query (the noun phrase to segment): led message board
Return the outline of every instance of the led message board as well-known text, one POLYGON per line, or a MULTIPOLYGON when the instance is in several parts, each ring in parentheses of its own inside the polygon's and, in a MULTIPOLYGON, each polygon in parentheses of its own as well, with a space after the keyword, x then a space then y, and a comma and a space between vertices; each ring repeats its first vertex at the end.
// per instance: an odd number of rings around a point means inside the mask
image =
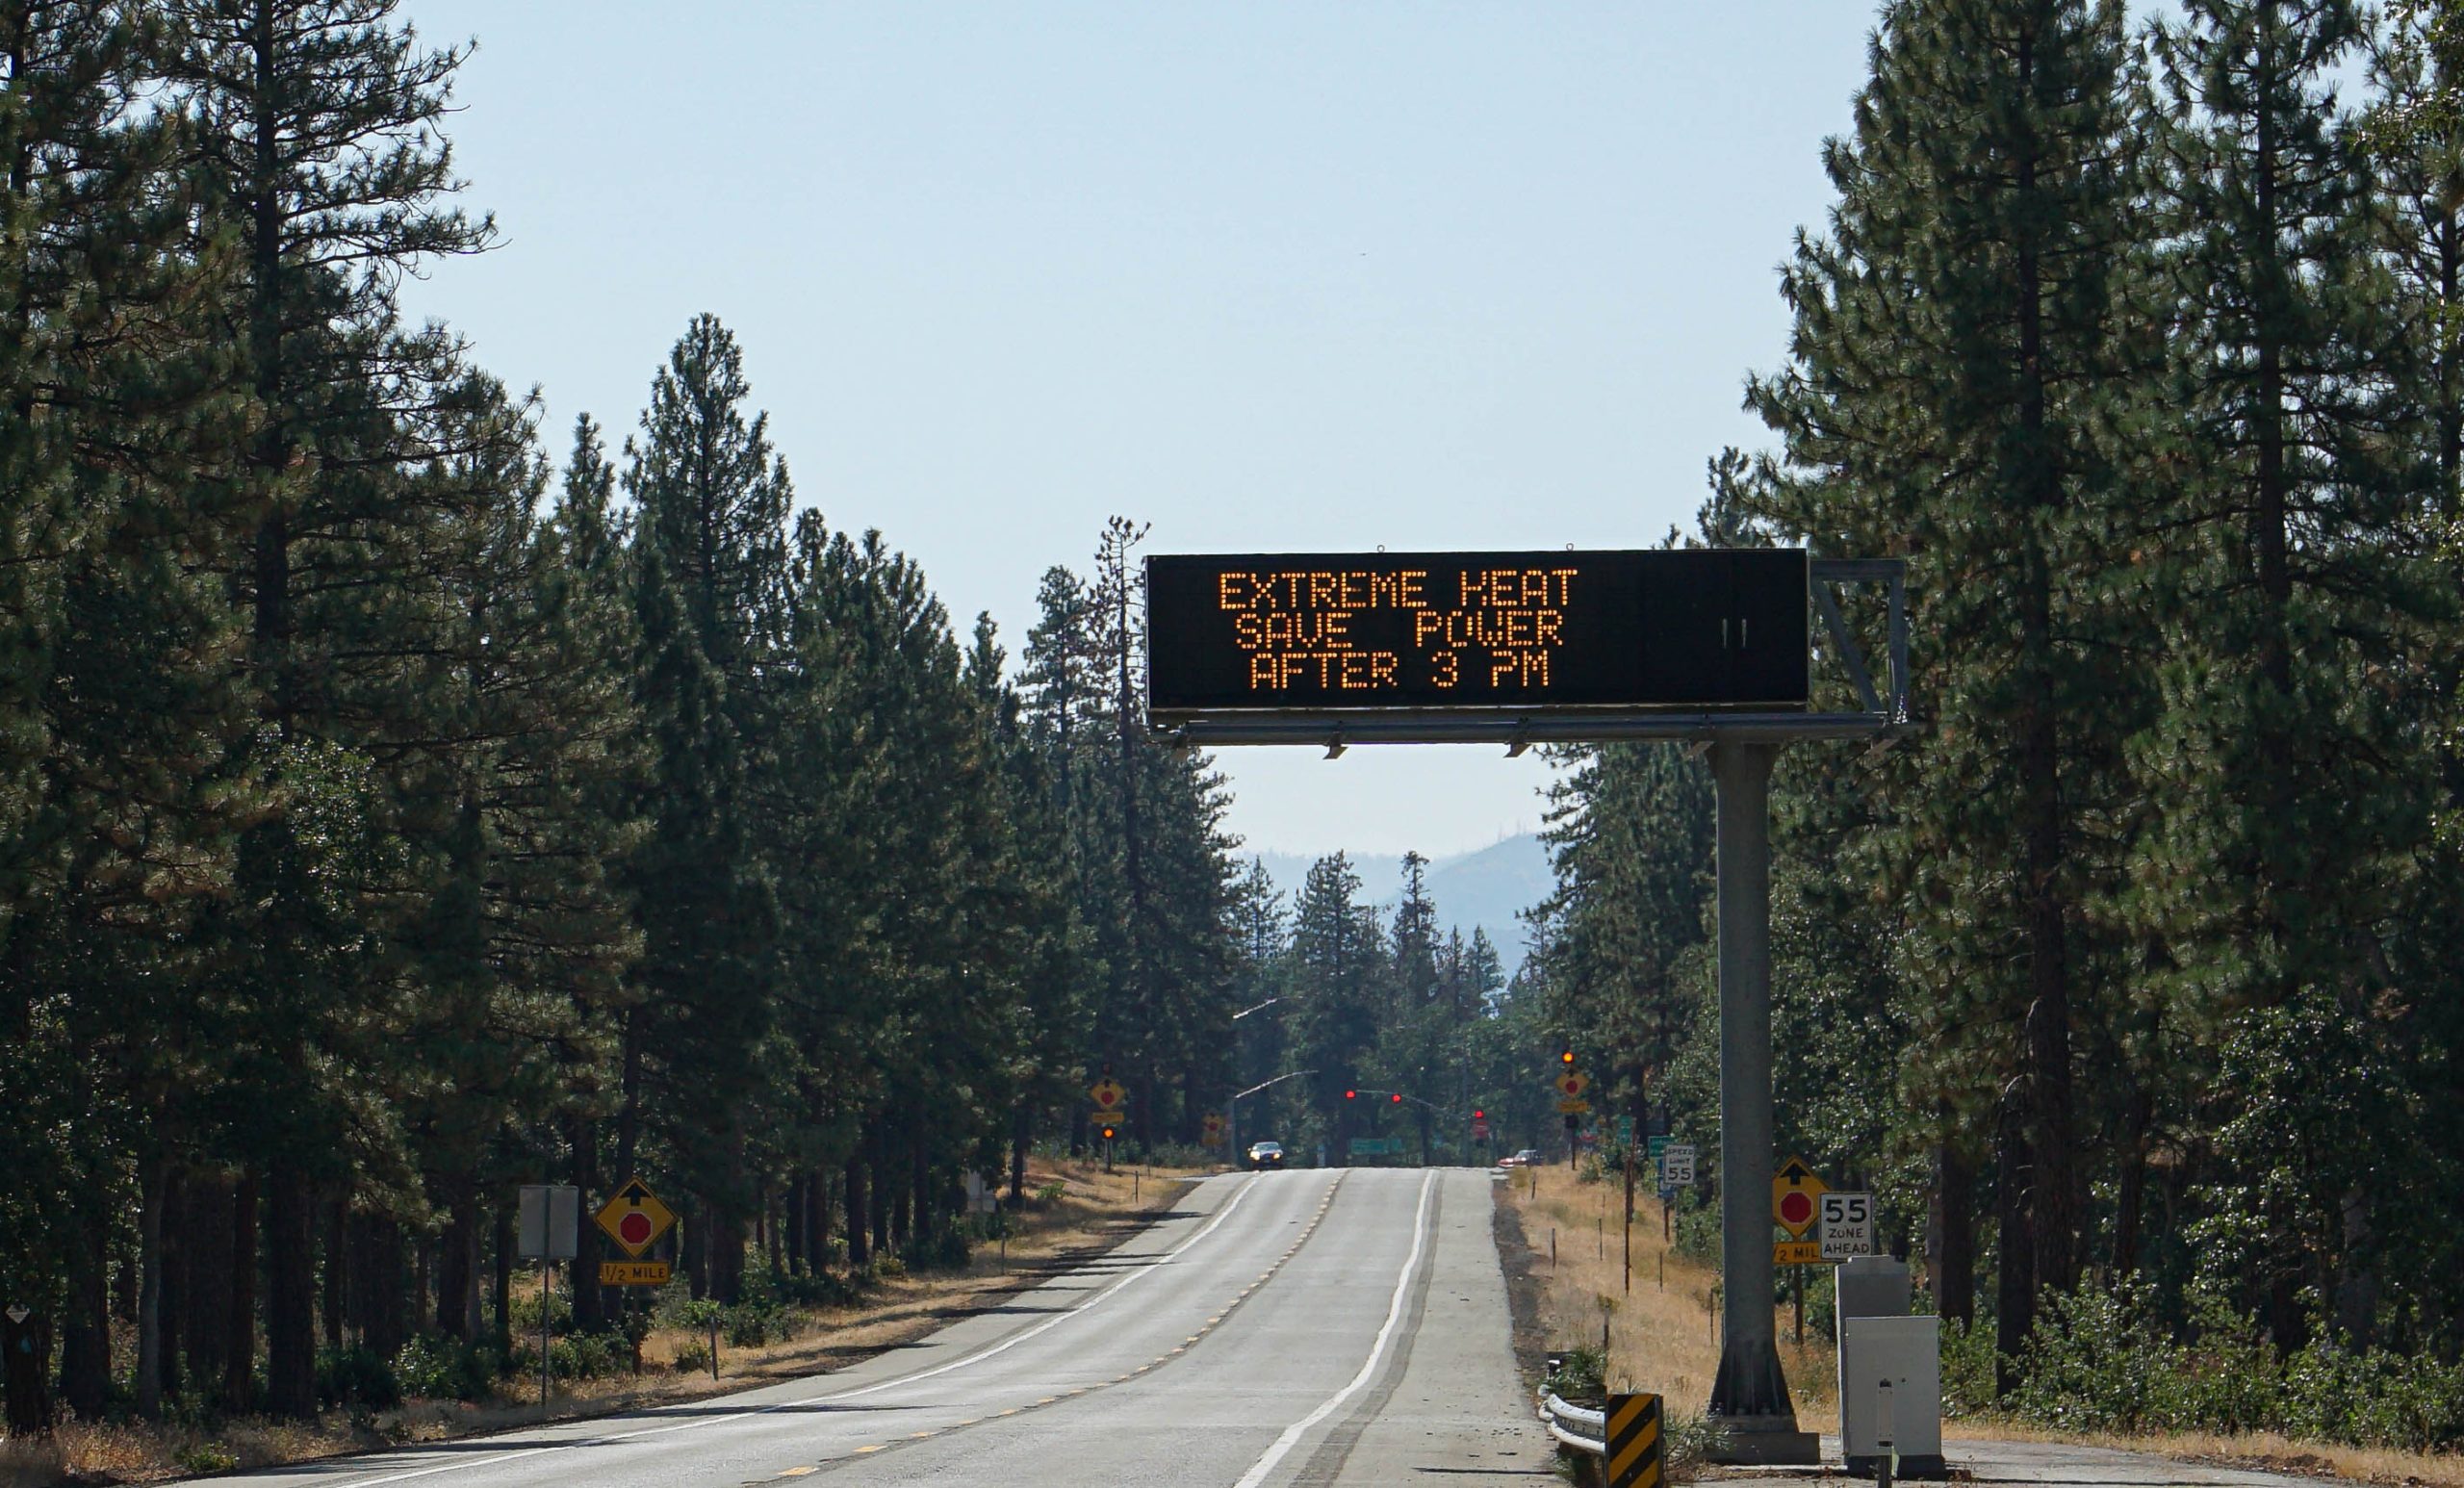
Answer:
POLYGON ((1200 713, 1395 708, 1578 709, 1649 708, 1803 708, 1809 700, 1809 557, 1801 549, 1262 555, 1159 555, 1147 558, 1149 710, 1163 720, 1200 713))

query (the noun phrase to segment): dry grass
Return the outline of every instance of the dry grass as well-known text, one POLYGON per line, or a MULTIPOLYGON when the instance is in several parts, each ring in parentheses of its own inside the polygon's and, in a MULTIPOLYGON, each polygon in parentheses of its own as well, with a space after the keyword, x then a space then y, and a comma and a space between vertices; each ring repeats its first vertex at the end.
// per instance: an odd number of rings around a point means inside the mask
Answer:
MULTIPOLYGON (((557 1383, 549 1415, 563 1419, 686 1400, 833 1370, 928 1334, 1038 1279, 1071 1255, 1108 1248, 1176 1196, 1194 1170, 1120 1167, 1108 1175, 1098 1164, 1037 1162, 1029 1165, 1028 1189, 1062 1183, 1060 1197, 1026 1213, 1006 1250, 984 1246, 965 1270, 884 1278, 855 1306, 805 1310, 798 1338, 758 1347, 721 1347, 719 1380, 706 1367, 687 1373, 673 1367, 680 1352, 708 1347, 706 1332, 656 1328, 644 1343, 645 1373, 557 1383)), ((534 1424, 543 1419, 534 1396, 480 1403, 419 1400, 386 1412, 328 1412, 314 1422, 234 1421, 210 1433, 135 1423, 65 1424, 49 1443, 0 1442, 0 1488, 38 1488, 60 1482, 147 1482, 225 1467, 257 1468, 403 1443, 446 1440, 534 1424)))
MULTIPOLYGON (((1610 1389, 1658 1393, 1674 1414, 1699 1414, 1707 1407, 1719 1358, 1713 1293, 1717 1270, 1683 1258, 1662 1240, 1663 1216, 1657 1199, 1638 1187, 1632 1240, 1630 1291, 1625 1266, 1622 1181, 1581 1183, 1563 1167, 1509 1169, 1510 1201, 1519 1212, 1526 1238, 1540 1258, 1532 1272, 1541 1289, 1539 1315, 1543 1332, 1552 1345, 1599 1344, 1606 1315, 1610 1389), (1549 1258, 1553 1231, 1555 1238, 1555 1265, 1549 1258)), ((1798 1345, 1790 1337, 1791 1313, 1778 1311, 1780 1353, 1801 1417, 1828 1411, 1835 1396, 1831 1351, 1827 1344, 1798 1345)))
POLYGON ((2348 1447, 2295 1440, 2270 1431, 2232 1436, 2202 1432, 2170 1432, 2138 1435, 2049 1431, 1997 1417, 1966 1418, 1945 1424, 1945 1440, 2030 1441, 2113 1448, 2219 1465, 2415 1488, 2464 1488, 2464 1455, 2348 1447))

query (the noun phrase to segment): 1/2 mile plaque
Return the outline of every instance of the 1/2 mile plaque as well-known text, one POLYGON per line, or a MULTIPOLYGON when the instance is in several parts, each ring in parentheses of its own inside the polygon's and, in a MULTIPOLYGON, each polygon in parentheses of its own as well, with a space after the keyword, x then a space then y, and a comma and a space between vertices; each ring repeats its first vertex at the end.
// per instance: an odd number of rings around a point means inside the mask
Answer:
POLYGON ((1809 556, 1803 550, 1656 550, 1651 551, 1150 556, 1147 560, 1149 712, 1161 722, 1211 713, 1322 712, 1330 709, 1511 709, 1528 713, 1628 708, 1802 709, 1810 700, 1809 556))

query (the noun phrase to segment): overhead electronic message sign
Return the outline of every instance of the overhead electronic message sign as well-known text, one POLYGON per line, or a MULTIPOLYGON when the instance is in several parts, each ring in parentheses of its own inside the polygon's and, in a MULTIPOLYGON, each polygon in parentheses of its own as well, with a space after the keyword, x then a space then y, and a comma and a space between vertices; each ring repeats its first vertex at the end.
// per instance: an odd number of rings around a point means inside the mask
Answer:
POLYGON ((1802 709, 1809 700, 1809 556, 1801 550, 1654 551, 1154 556, 1147 559, 1149 712, 1163 719, 1208 713, 1348 709, 1802 709))

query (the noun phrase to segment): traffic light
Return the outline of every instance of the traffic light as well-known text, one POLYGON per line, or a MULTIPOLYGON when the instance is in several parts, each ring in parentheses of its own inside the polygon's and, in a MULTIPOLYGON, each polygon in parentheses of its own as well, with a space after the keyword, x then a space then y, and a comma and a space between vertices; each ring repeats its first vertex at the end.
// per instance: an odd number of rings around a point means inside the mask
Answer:
POLYGON ((1345 1098, 1348 1101, 1357 1099, 1357 1090, 1348 1089, 1345 1093, 1345 1098))
POLYGON ((1106 1124, 1101 1129, 1101 1136, 1107 1142, 1116 1139, 1116 1127, 1110 1124, 1106 1124))
POLYGON ((1398 1104, 1401 1103, 1403 1097, 1398 1092, 1390 1092, 1390 1104, 1398 1104))
POLYGON ((1576 1061, 1575 1052, 1569 1047, 1562 1051, 1560 1057, 1561 1064, 1569 1068, 1573 1066, 1576 1061))
POLYGON ((1476 1109, 1472 1116, 1475 1120, 1481 1120, 1485 1119, 1485 1114, 1483 1110, 1476 1109))

